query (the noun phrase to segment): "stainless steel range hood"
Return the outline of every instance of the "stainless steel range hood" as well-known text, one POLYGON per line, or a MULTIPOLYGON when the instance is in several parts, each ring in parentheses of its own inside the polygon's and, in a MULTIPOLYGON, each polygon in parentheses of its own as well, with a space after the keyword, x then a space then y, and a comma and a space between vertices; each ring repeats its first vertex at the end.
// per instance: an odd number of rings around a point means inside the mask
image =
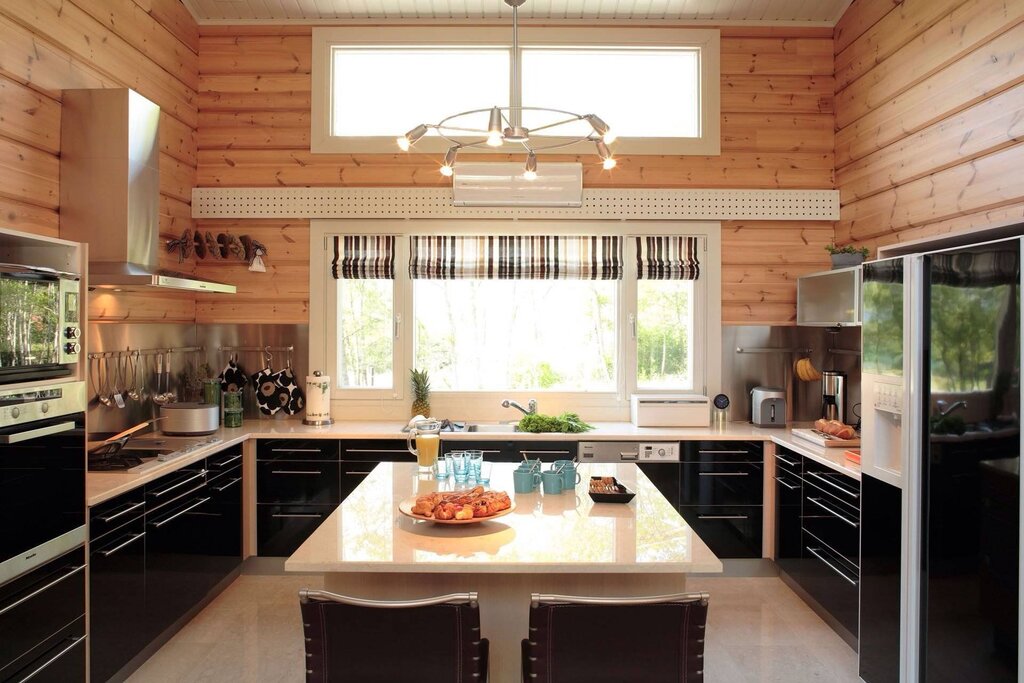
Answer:
POLYGON ((134 291, 156 288, 225 293, 236 293, 236 287, 158 268, 160 240, 159 231, 159 107, 134 91, 126 89, 63 90, 62 106, 60 209, 60 233, 62 238, 89 243, 89 288, 134 291))

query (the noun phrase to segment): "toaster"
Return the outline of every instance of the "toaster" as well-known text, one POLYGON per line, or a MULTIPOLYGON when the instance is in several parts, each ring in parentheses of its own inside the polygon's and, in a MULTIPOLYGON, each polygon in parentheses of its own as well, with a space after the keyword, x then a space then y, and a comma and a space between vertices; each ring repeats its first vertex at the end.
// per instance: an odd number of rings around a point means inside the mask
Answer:
POLYGON ((758 386, 751 389, 751 421, 753 425, 764 427, 784 427, 786 423, 786 403, 785 392, 780 388, 758 386))

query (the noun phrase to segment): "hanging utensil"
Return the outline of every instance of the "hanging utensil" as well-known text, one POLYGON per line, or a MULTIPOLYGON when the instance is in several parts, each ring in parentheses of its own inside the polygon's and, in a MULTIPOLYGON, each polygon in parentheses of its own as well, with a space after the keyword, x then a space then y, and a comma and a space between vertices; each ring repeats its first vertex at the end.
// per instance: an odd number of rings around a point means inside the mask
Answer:
POLYGON ((141 354, 139 350, 131 351, 129 348, 128 358, 131 369, 131 385, 127 392, 128 398, 136 401, 140 400, 141 396, 138 385, 138 366, 141 359, 141 354))
POLYGON ((163 405, 167 403, 167 398, 162 389, 162 384, 164 376, 164 356, 163 352, 159 352, 156 357, 156 366, 155 389, 153 393, 153 401, 158 405, 163 405))
POLYGON ((165 371, 166 374, 165 379, 165 398, 167 403, 172 403, 178 400, 177 392, 170 387, 171 371, 171 357, 172 351, 168 349, 166 360, 165 371))
POLYGON ((97 400, 104 405, 110 405, 109 397, 102 391, 103 385, 97 386, 97 378, 100 374, 101 370, 101 360, 102 356, 93 358, 90 360, 95 361, 96 372, 92 374, 92 365, 90 365, 90 383, 97 400))
POLYGON ((125 405, 124 395, 119 387, 119 381, 123 381, 122 372, 122 356, 119 352, 114 355, 114 365, 115 367, 112 390, 110 398, 119 409, 123 409, 125 405))
POLYGON ((113 406, 113 401, 110 386, 110 355, 104 352, 102 362, 103 368, 101 382, 101 395, 102 393, 101 403, 107 406, 113 406))

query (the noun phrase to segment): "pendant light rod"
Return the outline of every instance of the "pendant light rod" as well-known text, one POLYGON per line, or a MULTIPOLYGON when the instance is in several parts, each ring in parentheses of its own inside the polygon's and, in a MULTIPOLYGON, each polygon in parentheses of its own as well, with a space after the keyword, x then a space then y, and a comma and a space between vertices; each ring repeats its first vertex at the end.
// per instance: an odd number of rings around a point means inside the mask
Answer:
POLYGON ((504 0, 512 9, 513 34, 512 39, 512 66, 511 81, 512 89, 509 115, 511 119, 511 126, 513 129, 522 127, 522 117, 520 83, 520 55, 518 37, 518 7, 525 0, 504 0))

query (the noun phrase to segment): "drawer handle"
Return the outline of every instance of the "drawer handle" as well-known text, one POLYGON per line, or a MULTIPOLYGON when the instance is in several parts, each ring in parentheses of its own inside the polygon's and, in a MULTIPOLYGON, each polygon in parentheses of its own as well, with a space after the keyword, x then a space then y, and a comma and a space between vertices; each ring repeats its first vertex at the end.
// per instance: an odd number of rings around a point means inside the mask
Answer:
POLYGON ((110 522, 123 516, 145 505, 144 501, 138 503, 130 504, 125 508, 113 514, 96 518, 105 523, 110 522))
POLYGON ((699 454, 711 455, 720 454, 749 454, 749 451, 743 450, 698 450, 699 454))
POLYGON ((776 476, 775 478, 777 482, 789 490, 793 491, 801 489, 799 488, 801 487, 787 483, 781 476, 776 476))
POLYGON ((824 564, 845 580, 851 585, 857 587, 857 582, 849 577, 840 569, 834 564, 827 559, 820 553, 820 549, 816 549, 808 546, 807 549, 811 553, 824 564))
POLYGON ((231 456, 222 461, 214 463, 209 463, 214 467, 220 468, 225 466, 242 458, 242 454, 238 454, 231 456))
POLYGON ((748 515, 698 515, 698 519, 718 520, 731 519, 748 519, 748 515))
POLYGON ((24 683, 35 677, 38 674, 42 672, 53 663, 76 646, 87 637, 83 635, 76 637, 65 647, 41 665, 19 681, 18 683, 24 683))
POLYGON ((162 490, 152 492, 150 495, 154 498, 160 497, 171 491, 197 479, 205 477, 207 473, 207 469, 203 469, 196 474, 168 487, 162 490))
POLYGON ((291 452, 310 453, 321 453, 323 450, 314 448, 313 449, 303 448, 271 448, 271 452, 278 452, 287 453, 291 452))
POLYGON ((561 454, 568 455, 570 451, 564 450, 520 450, 519 452, 522 454, 561 454))
POLYGON ((0 444, 14 444, 75 429, 76 425, 75 422, 63 422, 45 427, 14 433, 7 435, 0 435, 0 444))
POLYGON ((145 536, 145 532, 140 532, 140 533, 132 535, 129 539, 113 548, 107 550, 97 551, 97 554, 101 555, 104 557, 109 557, 117 553, 117 552, 145 536))
POLYGON ((321 475, 323 471, 319 470, 272 470, 271 473, 273 474, 296 475, 321 475))
POLYGON ((699 472, 698 475, 701 476, 747 476, 751 473, 747 472, 699 472))
POLYGON ((800 461, 790 461, 778 454, 775 455, 776 459, 786 465, 792 467, 796 467, 800 465, 800 461))
POLYGON ((410 453, 405 447, 401 449, 357 449, 345 450, 346 454, 361 453, 410 453))
POLYGON ((830 506, 825 504, 821 499, 813 497, 807 497, 808 500, 827 512, 849 525, 855 528, 859 527, 859 523, 852 521, 835 509, 830 506))
POLYGON ((218 487, 211 487, 213 491, 218 492, 222 492, 226 490, 242 480, 241 476, 240 477, 234 478, 228 483, 218 487))
POLYGON ((343 472, 343 475, 347 476, 350 475, 367 475, 371 474, 371 471, 359 470, 353 470, 351 471, 343 472))
POLYGON ((209 501, 211 497, 205 497, 198 500, 198 501, 173 515, 157 522, 151 523, 154 528, 159 528, 179 517, 199 507, 209 501))
POLYGON ((85 565, 74 567, 66 573, 34 591, 28 595, 8 605, 0 610, 0 616, 5 614, 16 608, 20 605, 26 602, 70 577, 85 569, 85 565))
POLYGON ((833 488, 838 490, 844 494, 855 499, 859 498, 859 494, 851 491, 844 487, 815 472, 806 472, 807 475, 819 481, 824 483, 833 488))
POLYGON ((323 516, 322 514, 314 513, 306 513, 304 514, 300 513, 286 514, 276 513, 271 515, 274 518, 319 518, 323 516))

